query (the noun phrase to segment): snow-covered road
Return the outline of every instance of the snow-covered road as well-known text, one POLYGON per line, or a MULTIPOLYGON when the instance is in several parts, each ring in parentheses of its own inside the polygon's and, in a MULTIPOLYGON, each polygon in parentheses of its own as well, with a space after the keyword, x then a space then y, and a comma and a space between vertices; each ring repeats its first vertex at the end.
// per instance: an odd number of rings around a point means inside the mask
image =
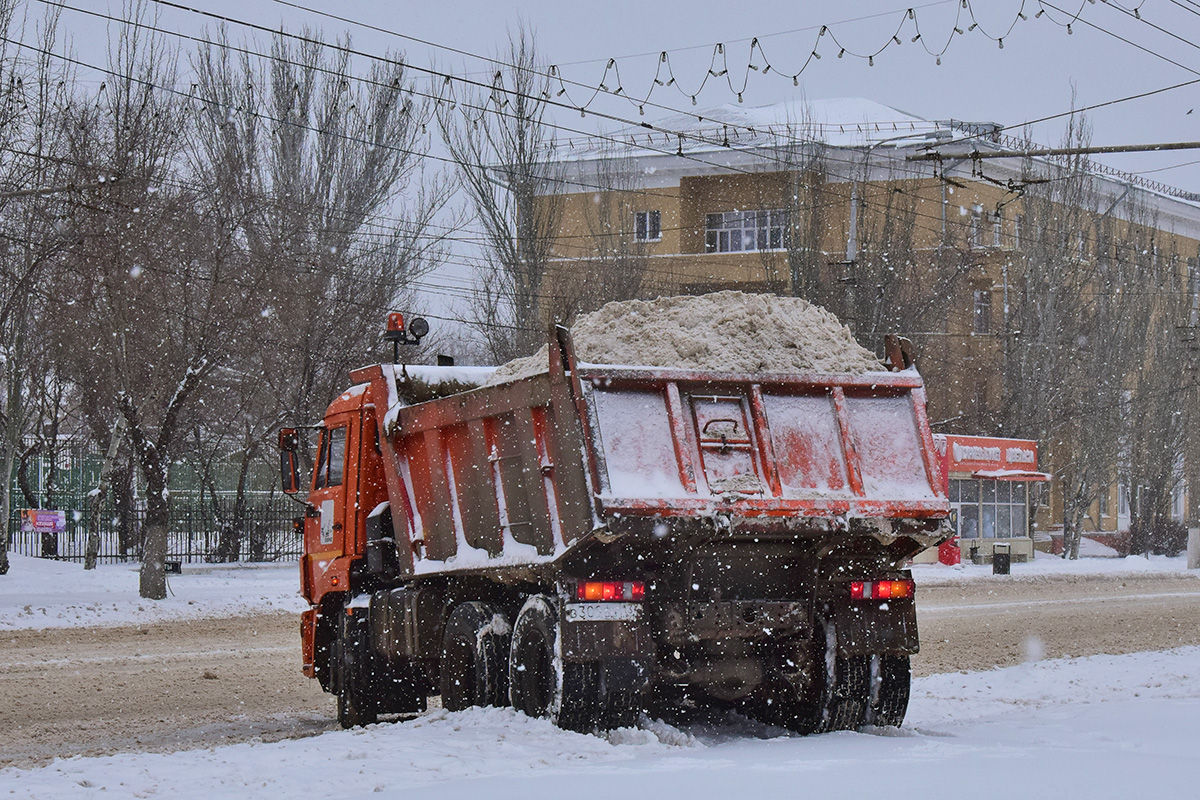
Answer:
MULTIPOLYGON (((567 733, 506 710, 436 711, 415 720, 351 731, 330 731, 326 712, 279 720, 294 738, 181 750, 162 732, 174 730, 165 718, 190 710, 151 709, 165 720, 122 737, 109 727, 113 755, 69 758, 42 767, 0 770, 0 798, 242 798, 388 796, 454 798, 735 797, 912 796, 922 798, 1120 797, 1191 796, 1200 773, 1200 646, 1172 650, 1038 661, 985 671, 935 674, 916 679, 909 718, 903 730, 832 734, 805 738, 738 719, 675 728, 652 722, 603 737, 567 733)), ((82 687, 116 658, 136 683, 151 669, 160 679, 251 692, 247 681, 227 686, 225 669, 248 662, 246 648, 266 648, 290 670, 287 643, 220 635, 235 619, 269 618, 297 608, 294 566, 193 568, 173 580, 175 597, 158 605, 136 599, 136 573, 126 565, 85 573, 74 565, 18 558, 0 586, 0 640, 30 642, 40 628, 73 628, 102 642, 120 626, 154 625, 130 652, 84 652, 68 665, 41 663, 44 672, 75 668, 82 687), (214 641, 239 653, 238 660, 189 660, 159 634, 174 624, 213 630, 214 641), (191 673, 170 672, 170 663, 192 664, 191 673), (202 668, 212 669, 218 680, 197 680, 202 668)), ((951 624, 975 616, 989 634, 971 638, 1008 643, 1019 655, 1005 662, 995 653, 980 654, 981 663, 1009 663, 1079 650, 1071 638, 1055 643, 1056 625, 1083 626, 1099 647, 1147 649, 1156 641, 1196 643, 1180 626, 1196 627, 1194 575, 1175 560, 1112 560, 1066 563, 1054 559, 1015 567, 1013 579, 994 579, 982 568, 918 568, 917 580, 933 591, 925 608, 922 664, 961 663, 971 654, 937 635, 960 639, 951 624), (1084 611, 1094 610, 1116 626, 1106 634, 1084 611), (1136 634, 1155 625, 1164 629, 1139 646, 1136 634)), ((279 736, 262 720, 240 712, 209 726, 239 726, 244 735, 279 736)), ((19 648, 0 661, 14 675, 34 657, 19 648)), ((11 695, 0 700, 10 708, 35 708, 40 698, 11 695)))
POLYGON ((679 728, 653 723, 599 737, 565 732, 506 710, 436 711, 416 720, 275 743, 250 743, 204 750, 61 760, 41 769, 0 771, 0 794, 45 800, 103 797, 196 799, 306 797, 364 798, 370 796, 458 798, 749 798, 850 796, 944 798, 1112 798, 1193 796, 1200 767, 1200 647, 1172 651, 1037 662, 990 672, 944 674, 918 679, 908 722, 900 732, 839 733, 803 738, 738 719, 679 728))

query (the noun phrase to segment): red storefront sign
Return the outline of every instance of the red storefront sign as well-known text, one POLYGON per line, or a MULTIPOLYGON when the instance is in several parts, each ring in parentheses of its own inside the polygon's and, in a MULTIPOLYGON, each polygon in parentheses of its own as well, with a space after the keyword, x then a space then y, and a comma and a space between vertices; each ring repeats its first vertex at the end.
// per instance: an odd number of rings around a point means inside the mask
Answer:
POLYGON ((986 478, 997 480, 1048 481, 1050 476, 1037 470, 1038 446, 1035 440, 956 435, 936 435, 935 442, 942 458, 943 474, 948 483, 950 476, 961 477, 986 478))

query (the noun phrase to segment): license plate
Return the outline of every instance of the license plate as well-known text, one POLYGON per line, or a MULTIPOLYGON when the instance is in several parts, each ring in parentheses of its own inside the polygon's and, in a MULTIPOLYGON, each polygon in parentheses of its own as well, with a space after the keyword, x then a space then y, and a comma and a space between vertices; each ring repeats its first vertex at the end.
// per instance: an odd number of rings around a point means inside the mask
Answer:
POLYGON ((565 617, 568 622, 613 621, 635 621, 640 618, 641 610, 641 605, 637 603, 608 602, 598 603, 572 603, 566 605, 565 617))

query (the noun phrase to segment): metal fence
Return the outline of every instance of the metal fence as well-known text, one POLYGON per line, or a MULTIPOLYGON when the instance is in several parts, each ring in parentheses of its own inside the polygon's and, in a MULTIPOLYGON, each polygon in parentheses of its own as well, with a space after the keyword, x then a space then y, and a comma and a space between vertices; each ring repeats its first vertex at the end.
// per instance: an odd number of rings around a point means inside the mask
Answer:
MULTIPOLYGON (((285 496, 252 497, 244 511, 241 536, 232 558, 241 561, 297 560, 302 552, 302 536, 293 523, 301 514, 302 508, 285 496)), ((178 499, 172 500, 168 533, 168 561, 187 562, 214 561, 223 530, 230 530, 234 522, 234 500, 228 499, 199 501, 188 498, 182 502, 178 499)), ((85 503, 76 503, 80 507, 66 509, 66 530, 60 533, 21 531, 21 510, 14 507, 8 525, 10 552, 30 556, 76 561, 84 560, 91 515, 85 503)), ((145 509, 136 509, 128 514, 128 524, 124 526, 111 504, 105 504, 98 513, 99 557, 101 562, 136 561, 141 558, 145 509)))

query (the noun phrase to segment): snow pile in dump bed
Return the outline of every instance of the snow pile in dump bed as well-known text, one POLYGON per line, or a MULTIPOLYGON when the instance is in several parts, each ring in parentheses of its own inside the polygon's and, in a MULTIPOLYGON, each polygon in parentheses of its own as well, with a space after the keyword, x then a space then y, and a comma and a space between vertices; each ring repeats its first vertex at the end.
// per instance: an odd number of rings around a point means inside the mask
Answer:
MULTIPOLYGON (((811 372, 856 374, 883 369, 877 359, 860 345, 833 314, 802 299, 725 291, 705 295, 613 302, 577 320, 571 330, 578 360, 586 363, 631 365, 746 373, 788 373, 811 372)), ((548 370, 548 349, 544 346, 536 355, 504 364, 488 380, 492 385, 526 377, 548 370)))

